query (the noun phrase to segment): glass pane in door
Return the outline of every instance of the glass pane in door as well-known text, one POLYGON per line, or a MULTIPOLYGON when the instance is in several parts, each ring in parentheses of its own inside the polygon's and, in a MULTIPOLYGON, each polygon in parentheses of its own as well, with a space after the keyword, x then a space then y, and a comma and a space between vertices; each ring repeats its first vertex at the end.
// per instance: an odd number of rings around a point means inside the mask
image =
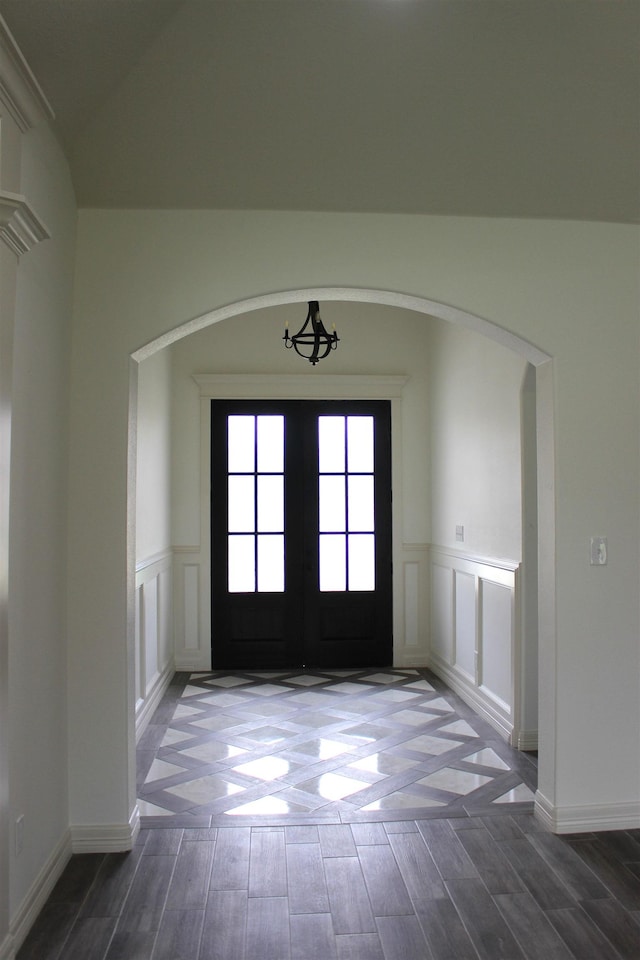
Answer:
POLYGON ((319 587, 321 592, 334 591, 375 591, 375 522, 374 499, 374 418, 370 416, 320 416, 318 420, 319 506, 319 587))
POLYGON ((228 559, 228 589, 230 593, 284 592, 284 416, 252 416, 230 415, 227 419, 228 506, 227 515, 228 559))

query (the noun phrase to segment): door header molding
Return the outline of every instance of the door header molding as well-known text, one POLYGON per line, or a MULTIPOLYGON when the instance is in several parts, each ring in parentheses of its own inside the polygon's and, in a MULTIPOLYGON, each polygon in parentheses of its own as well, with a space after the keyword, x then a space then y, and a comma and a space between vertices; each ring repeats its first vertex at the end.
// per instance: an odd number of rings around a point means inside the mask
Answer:
POLYGON ((192 378, 198 385, 202 399, 400 399, 409 378, 402 376, 376 375, 340 375, 308 374, 304 375, 230 374, 195 374, 192 378))

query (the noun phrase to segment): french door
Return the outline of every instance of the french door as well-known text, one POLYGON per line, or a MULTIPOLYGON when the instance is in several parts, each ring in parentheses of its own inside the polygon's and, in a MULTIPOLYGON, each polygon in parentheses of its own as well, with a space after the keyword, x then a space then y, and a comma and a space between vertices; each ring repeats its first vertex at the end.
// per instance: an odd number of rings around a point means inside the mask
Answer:
POLYGON ((211 411, 212 662, 215 668, 257 668, 387 666, 392 663, 391 478, 390 402, 386 401, 213 401, 211 411))

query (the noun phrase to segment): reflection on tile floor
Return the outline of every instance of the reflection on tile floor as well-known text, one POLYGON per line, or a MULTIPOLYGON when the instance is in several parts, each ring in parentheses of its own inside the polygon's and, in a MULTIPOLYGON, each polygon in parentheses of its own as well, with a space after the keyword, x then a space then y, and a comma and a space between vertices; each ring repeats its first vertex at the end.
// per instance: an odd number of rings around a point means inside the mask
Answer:
POLYGON ((500 736, 436 678, 423 670, 362 670, 275 672, 215 672, 176 676, 139 745, 139 810, 150 826, 155 818, 180 817, 202 824, 241 822, 233 818, 252 817, 341 822, 382 819, 464 816, 506 809, 531 810, 536 782, 536 763, 533 757, 511 749, 500 736))

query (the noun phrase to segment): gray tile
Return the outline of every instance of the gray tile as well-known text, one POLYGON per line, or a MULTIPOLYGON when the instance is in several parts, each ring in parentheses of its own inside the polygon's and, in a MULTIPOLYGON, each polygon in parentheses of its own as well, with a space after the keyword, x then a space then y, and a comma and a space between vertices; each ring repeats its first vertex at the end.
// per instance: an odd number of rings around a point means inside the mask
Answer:
POLYGON ((529 960, 572 960, 572 955, 562 939, 544 914, 540 907, 529 893, 501 894, 493 896, 494 901, 529 960))
POLYGON ((290 960, 291 954, 288 907, 286 898, 249 898, 246 932, 246 960, 290 960))
POLYGON ((328 895, 321 851, 319 842, 306 844, 290 844, 286 848, 287 883, 290 914, 325 914, 330 911, 328 895))
POLYGON ((287 896, 287 876, 284 832, 257 831, 253 830, 251 838, 249 876, 249 897, 269 897, 276 898, 287 896))
POLYGON ((382 917, 377 919, 378 932, 383 950, 385 960, 426 960, 430 954, 420 923, 415 915, 408 916, 392 916, 382 917))
POLYGON ((198 960, 200 952, 200 944, 205 913, 203 909, 197 910, 171 910, 167 909, 164 913, 151 960, 194 960, 198 960))
POLYGON ((200 957, 204 960, 245 960, 245 936, 248 907, 248 897, 246 889, 242 890, 214 890, 210 891, 203 927, 200 957))
POLYGON ((449 894, 482 960, 525 960, 525 956, 498 910, 482 881, 478 879, 460 879, 448 881, 446 885, 449 894))
POLYGON ((358 848, 359 857, 374 916, 381 917, 413 914, 413 906, 390 845, 371 845, 358 848))
POLYGON ((297 915, 290 916, 291 960, 337 960, 337 953, 336 938, 333 932, 333 927, 331 915, 327 914, 297 915))
POLYGON ((334 857, 324 859, 324 864, 335 935, 346 934, 373 933, 377 931, 359 860, 355 857, 334 857))
POLYGON ((377 933, 373 934, 364 934, 340 935, 336 937, 338 960, 385 960, 380 941, 377 933))

